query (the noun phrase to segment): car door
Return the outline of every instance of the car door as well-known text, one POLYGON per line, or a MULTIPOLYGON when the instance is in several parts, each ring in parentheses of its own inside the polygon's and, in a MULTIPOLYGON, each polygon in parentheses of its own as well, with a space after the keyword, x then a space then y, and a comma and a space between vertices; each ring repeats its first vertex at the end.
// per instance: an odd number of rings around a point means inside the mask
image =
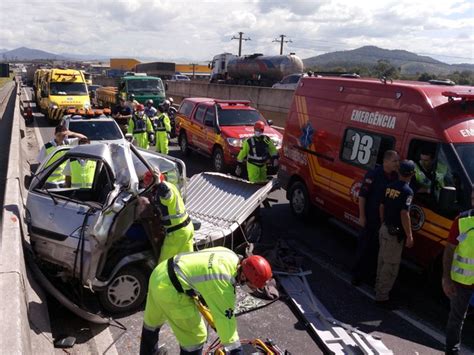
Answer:
POLYGON ((206 137, 206 133, 204 127, 204 118, 206 110, 208 105, 204 104, 200 104, 196 109, 191 121, 191 126, 192 133, 191 140, 191 144, 195 147, 206 152, 207 148, 206 137))
POLYGON ((27 201, 27 220, 30 232, 33 237, 39 237, 50 238, 59 241, 63 241, 70 237, 78 239, 83 225, 87 227, 94 225, 101 210, 101 204, 97 201, 91 201, 82 197, 86 196, 85 190, 82 194, 77 193, 78 188, 69 188, 62 186, 51 187, 47 181, 50 176, 56 174, 62 174, 64 169, 63 163, 69 162, 69 158, 65 157, 63 150, 57 150, 52 154, 48 160, 54 162, 36 175, 28 192, 27 201), (58 160, 54 155, 62 155, 58 160))
POLYGON ((204 127, 205 138, 206 144, 205 149, 208 154, 212 153, 216 139, 216 123, 215 119, 216 115, 215 110, 215 106, 209 106, 204 116, 204 123, 203 127, 204 127))

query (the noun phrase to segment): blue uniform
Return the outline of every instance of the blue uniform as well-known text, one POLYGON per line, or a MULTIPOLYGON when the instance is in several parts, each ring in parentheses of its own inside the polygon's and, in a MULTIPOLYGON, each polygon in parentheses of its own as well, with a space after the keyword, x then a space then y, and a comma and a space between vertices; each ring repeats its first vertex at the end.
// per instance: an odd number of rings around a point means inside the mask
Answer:
POLYGON ((118 114, 122 115, 123 116, 131 115, 132 113, 131 108, 127 106, 123 107, 119 105, 117 106, 115 106, 112 112, 113 115, 118 114))
POLYGON ((360 232, 358 240, 358 248, 355 263, 353 269, 353 280, 357 283, 363 279, 373 279, 375 275, 377 258, 379 246, 378 237, 378 232, 380 225, 379 207, 384 195, 385 189, 389 183, 397 180, 397 173, 386 174, 383 169, 383 166, 379 166, 367 172, 364 179, 358 196, 366 198, 365 210, 366 218, 366 225, 360 232))
POLYGON ((384 223, 388 226, 392 226, 403 230, 400 213, 403 210, 408 210, 411 204, 412 199, 414 194, 408 183, 401 181, 396 181, 396 182, 389 184, 386 189, 382 203, 384 204, 384 223))

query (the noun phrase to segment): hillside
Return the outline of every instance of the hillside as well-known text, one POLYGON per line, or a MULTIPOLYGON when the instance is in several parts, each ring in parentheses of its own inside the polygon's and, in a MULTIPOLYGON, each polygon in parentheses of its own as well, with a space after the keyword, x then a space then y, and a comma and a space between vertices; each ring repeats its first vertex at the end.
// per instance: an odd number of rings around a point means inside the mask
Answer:
POLYGON ((1 53, 1 57, 5 60, 37 60, 41 59, 54 60, 61 60, 66 58, 55 54, 40 50, 27 48, 25 47, 21 47, 19 48, 1 53))
POLYGON ((421 56, 411 52, 403 50, 389 50, 380 48, 373 46, 366 46, 352 50, 332 52, 302 60, 306 68, 315 67, 321 70, 325 70, 332 69, 336 67, 342 67, 348 70, 357 66, 372 67, 376 65, 379 60, 389 61, 394 66, 400 69, 400 74, 412 75, 426 72, 438 75, 448 74, 455 71, 474 70, 474 64, 447 64, 427 56, 421 56))

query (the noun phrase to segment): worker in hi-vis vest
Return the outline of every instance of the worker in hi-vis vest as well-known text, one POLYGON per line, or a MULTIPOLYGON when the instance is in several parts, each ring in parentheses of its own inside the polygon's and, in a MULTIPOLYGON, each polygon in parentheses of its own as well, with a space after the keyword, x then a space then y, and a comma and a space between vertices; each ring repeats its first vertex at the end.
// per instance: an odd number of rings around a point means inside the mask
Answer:
MULTIPOLYGON (((66 127, 62 125, 58 125, 55 129, 55 137, 41 148, 40 152, 36 160, 41 164, 58 146, 71 145, 77 143, 78 139, 87 139, 87 137, 82 134, 70 131, 66 127)), ((63 171, 66 165, 66 161, 60 165, 60 166, 56 168, 52 174, 48 177, 47 182, 51 187, 61 187, 65 182, 65 178, 63 171)), ((49 166, 59 159, 64 155, 66 151, 54 155, 47 163, 45 166, 45 168, 49 166)))
MULTIPOLYGON (((443 273, 442 284, 444 292, 450 299, 450 310, 446 330, 446 354, 458 354, 460 350, 462 329, 469 305, 470 301, 474 295, 474 209, 470 209, 460 214, 454 221, 450 230, 443 258, 443 273)), ((474 207, 474 193, 471 197, 471 206, 474 207)))
POLYGON ((257 121, 254 125, 254 135, 243 142, 243 145, 237 157, 238 164, 235 171, 237 176, 241 176, 243 168, 242 168, 245 158, 247 161, 246 168, 247 166, 248 181, 256 183, 267 183, 267 163, 270 159, 274 167, 278 167, 278 152, 273 142, 268 136, 264 135, 265 123, 262 121, 257 121))
POLYGON ((158 116, 153 119, 153 127, 155 132, 156 146, 156 151, 163 154, 168 154, 169 148, 168 149, 169 141, 169 137, 171 130, 171 124, 168 115, 165 110, 164 106, 161 103, 158 107, 159 112, 158 116))
POLYGON ((149 118, 145 115, 144 104, 138 104, 132 116, 129 120, 128 126, 127 133, 133 134, 135 144, 139 147, 145 149, 149 149, 149 135, 153 135, 153 127, 151 122, 149 118))
MULTIPOLYGON (((68 161, 64 169, 65 181, 66 181, 65 185, 68 187, 80 189, 91 189, 93 186, 97 163, 95 160, 79 158, 77 158, 68 161)), ((78 144, 90 144, 89 140, 85 139, 80 139, 78 144)))
POLYGON ((212 316, 214 325, 220 340, 226 350, 226 354, 243 354, 237 328, 237 321, 234 313, 236 302, 236 292, 235 288, 237 284, 247 284, 251 289, 262 288, 272 276, 272 270, 267 260, 261 256, 253 255, 241 260, 239 256, 229 249, 222 247, 216 247, 189 253, 182 253, 159 264, 151 274, 144 316, 140 350, 141 355, 166 353, 164 348, 158 348, 159 331, 165 322, 170 326, 180 345, 180 354, 202 354, 203 346, 207 339, 207 330, 193 297, 198 296, 203 298, 212 316))

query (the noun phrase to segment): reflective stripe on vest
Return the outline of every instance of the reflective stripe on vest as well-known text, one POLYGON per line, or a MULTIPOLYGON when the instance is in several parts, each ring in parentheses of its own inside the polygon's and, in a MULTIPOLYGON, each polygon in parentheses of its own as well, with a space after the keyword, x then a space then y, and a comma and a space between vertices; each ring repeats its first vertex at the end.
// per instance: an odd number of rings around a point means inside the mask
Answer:
POLYGON ((136 117, 137 116, 133 116, 132 121, 133 119, 134 127, 133 134, 143 133, 146 132, 146 125, 145 116, 142 118, 141 119, 136 117))
POLYGON ((177 190, 176 186, 168 182, 164 182, 170 190, 171 194, 171 198, 175 197, 175 202, 174 206, 169 207, 164 203, 164 199, 160 197, 159 200, 159 205, 161 212, 161 220, 166 228, 170 228, 183 222, 189 217, 186 211, 185 206, 178 189, 177 190))
POLYGON ((452 280, 465 285, 474 285, 474 210, 471 210, 464 213, 459 217, 458 224, 460 234, 457 239, 459 243, 455 249, 453 259, 451 271, 451 276, 452 280))
POLYGON ((164 117, 165 119, 164 113, 161 113, 153 122, 154 130, 157 131, 166 131, 166 128, 164 122, 164 117))
POLYGON ((265 163, 269 158, 269 152, 268 145, 265 141, 265 137, 261 137, 261 139, 256 140, 255 137, 251 137, 248 141, 249 147, 249 153, 247 158, 249 162, 260 164, 265 163))
MULTIPOLYGON (((58 166, 47 179, 47 182, 54 183, 61 183, 65 181, 65 177, 63 173, 67 163, 67 161, 65 161, 58 166)), ((62 157, 66 152, 65 150, 57 153, 49 160, 45 166, 45 168, 51 165, 62 157)), ((58 145, 54 145, 50 142, 46 144, 45 143, 46 151, 46 156, 50 156, 51 152, 55 150, 58 145)))
POLYGON ((83 166, 79 161, 73 161, 70 163, 71 175, 71 187, 80 188, 92 188, 96 166, 96 162, 91 160, 87 160, 83 166))

